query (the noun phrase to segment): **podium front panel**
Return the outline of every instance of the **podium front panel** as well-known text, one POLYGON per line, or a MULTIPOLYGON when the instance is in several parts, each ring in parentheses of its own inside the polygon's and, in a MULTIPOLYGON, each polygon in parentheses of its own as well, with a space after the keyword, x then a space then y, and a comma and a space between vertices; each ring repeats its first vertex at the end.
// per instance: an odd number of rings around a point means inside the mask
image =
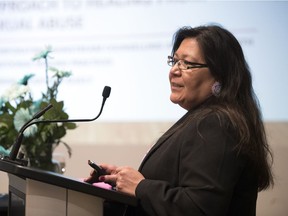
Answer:
POLYGON ((66 215, 66 198, 67 190, 64 188, 34 180, 30 179, 26 179, 26 207, 25 211, 27 216, 46 216, 50 215, 57 216, 61 216, 66 215))
POLYGON ((102 199, 98 197, 71 190, 68 190, 67 211, 67 215, 72 216, 77 216, 81 215, 90 216, 102 216, 103 214, 103 205, 104 199, 102 199))
POLYGON ((74 179, 55 173, 22 166, 5 161, 0 160, 0 170, 6 172, 9 177, 9 216, 17 215, 18 216, 44 216, 49 215, 57 216, 64 215, 69 216, 88 215, 99 216, 103 215, 103 204, 105 200, 116 202, 127 205, 134 206, 138 206, 138 201, 135 197, 123 194, 116 191, 101 188, 93 186, 87 183, 84 183, 77 179, 74 179))

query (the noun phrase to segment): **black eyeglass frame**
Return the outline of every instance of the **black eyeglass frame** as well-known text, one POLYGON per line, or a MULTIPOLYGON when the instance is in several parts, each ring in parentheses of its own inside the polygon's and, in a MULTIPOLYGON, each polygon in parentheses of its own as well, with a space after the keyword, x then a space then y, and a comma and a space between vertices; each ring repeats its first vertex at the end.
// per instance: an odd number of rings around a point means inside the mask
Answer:
POLYGON ((187 68, 185 70, 196 68, 204 68, 209 67, 207 66, 209 65, 200 63, 185 61, 187 60, 180 59, 176 61, 175 62, 174 57, 170 56, 168 56, 167 64, 172 67, 180 61, 180 60, 184 62, 183 63, 187 65, 187 68))

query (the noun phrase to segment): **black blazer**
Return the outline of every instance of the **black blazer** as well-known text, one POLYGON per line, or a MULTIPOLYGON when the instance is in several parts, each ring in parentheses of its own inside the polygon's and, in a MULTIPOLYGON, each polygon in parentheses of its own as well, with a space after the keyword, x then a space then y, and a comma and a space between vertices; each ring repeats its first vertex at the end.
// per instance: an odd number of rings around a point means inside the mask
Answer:
POLYGON ((145 179, 140 182, 136 189, 136 196, 139 200, 139 208, 131 209, 126 210, 126 215, 175 216, 184 216, 188 215, 195 216, 201 215, 222 216, 232 216, 236 215, 247 216, 255 216, 257 193, 257 175, 251 163, 244 155, 238 154, 235 148, 237 141, 235 131, 232 127, 227 118, 220 117, 215 114, 210 114, 199 123, 193 116, 195 111, 186 114, 162 136, 147 154, 138 170, 144 175, 145 179))

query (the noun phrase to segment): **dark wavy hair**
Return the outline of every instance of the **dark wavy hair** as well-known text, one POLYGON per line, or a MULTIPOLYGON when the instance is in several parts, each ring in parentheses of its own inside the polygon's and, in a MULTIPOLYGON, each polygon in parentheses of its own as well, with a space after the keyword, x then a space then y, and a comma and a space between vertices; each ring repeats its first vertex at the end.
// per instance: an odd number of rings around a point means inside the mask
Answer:
MULTIPOLYGON (((228 30, 216 25, 211 25, 207 26, 202 26, 194 28, 190 27, 184 27, 180 29, 175 33, 172 51, 173 56, 185 38, 194 38, 196 39, 203 54, 204 59, 214 77, 221 85, 221 91, 219 97, 214 97, 210 100, 212 111, 229 117, 231 123, 238 132, 239 142, 237 146, 238 151, 246 154, 254 163, 259 174, 258 187, 259 191, 266 189, 273 184, 273 177, 271 168, 273 157, 267 141, 263 122, 259 104, 252 85, 252 79, 249 67, 245 59, 241 46, 236 38, 228 30)), ((208 114, 206 109, 206 115, 208 114)))

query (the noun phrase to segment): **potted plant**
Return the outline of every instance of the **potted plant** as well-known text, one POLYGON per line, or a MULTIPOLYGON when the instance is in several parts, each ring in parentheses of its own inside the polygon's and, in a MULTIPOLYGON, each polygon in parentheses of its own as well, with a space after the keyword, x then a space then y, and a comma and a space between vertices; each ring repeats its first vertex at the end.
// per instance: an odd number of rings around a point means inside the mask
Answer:
MULTIPOLYGON (((49 67, 48 60, 52 51, 51 47, 46 47, 48 48, 34 57, 33 60, 44 60, 45 66, 46 91, 41 93, 41 98, 34 99, 29 85, 29 81, 35 74, 30 74, 25 76, 17 83, 11 86, 0 98, 0 150, 4 154, 8 154, 9 150, 14 142, 22 126, 31 119, 34 114, 45 107, 49 104, 53 104, 53 109, 45 113, 41 118, 41 120, 61 119, 68 119, 69 115, 65 112, 64 105, 64 101, 57 101, 58 90, 61 83, 64 79, 71 76, 71 72, 59 70, 57 68, 49 67)), ((32 125, 24 131, 24 138, 22 142, 21 149, 28 161, 30 166, 46 170, 54 171, 54 166, 52 160, 52 155, 55 148, 60 144, 64 144, 67 148, 69 156, 71 156, 71 149, 68 144, 62 141, 68 129, 75 129, 76 127, 75 123, 62 123, 60 124, 52 123, 50 124, 36 124, 32 125)))

